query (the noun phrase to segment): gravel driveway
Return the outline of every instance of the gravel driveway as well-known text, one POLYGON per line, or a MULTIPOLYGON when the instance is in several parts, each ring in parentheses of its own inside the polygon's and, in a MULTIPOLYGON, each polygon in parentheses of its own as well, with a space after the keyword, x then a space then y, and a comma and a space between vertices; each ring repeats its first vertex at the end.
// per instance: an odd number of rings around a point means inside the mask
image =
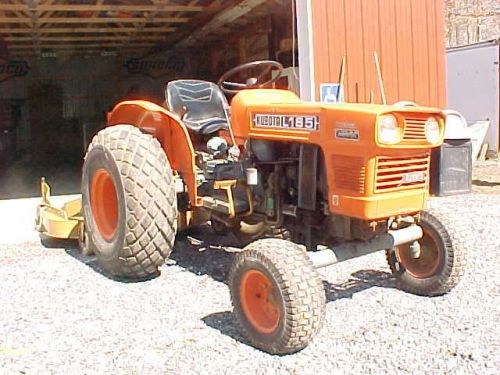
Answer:
MULTIPOLYGON (((228 289, 224 280, 233 255, 214 250, 201 251, 180 239, 172 258, 157 279, 138 283, 129 283, 113 280, 100 273, 94 258, 79 256, 74 243, 56 243, 50 248, 43 247, 31 229, 31 217, 36 200, 0 201, 0 262, 0 374, 282 374, 403 373, 500 374, 500 279, 500 197, 496 195, 474 195, 434 199, 431 204, 470 221, 470 258, 468 272, 460 285, 448 295, 431 299, 407 294, 396 289, 381 252, 322 270, 328 299, 325 325, 312 344, 300 353, 287 356, 272 356, 248 346, 240 334, 232 315, 228 289), (11 220, 6 219, 8 209, 17 216, 11 220)), ((218 240, 204 228, 193 235, 209 242, 218 240)))

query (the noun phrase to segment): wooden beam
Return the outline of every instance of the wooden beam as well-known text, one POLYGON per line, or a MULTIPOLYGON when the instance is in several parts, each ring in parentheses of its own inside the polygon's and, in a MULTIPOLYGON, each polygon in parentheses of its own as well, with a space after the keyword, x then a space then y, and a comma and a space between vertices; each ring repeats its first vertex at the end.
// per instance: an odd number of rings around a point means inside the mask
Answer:
POLYGON ((0 11, 24 11, 28 10, 28 8, 27 4, 0 4, 0 11))
POLYGON ((123 46, 118 49, 59 49, 55 51, 36 51, 35 49, 27 50, 15 50, 10 52, 10 56, 13 58, 23 59, 24 58, 34 56, 40 56, 44 52, 54 53, 58 56, 67 56, 99 54, 110 52, 114 52, 117 56, 124 52, 129 53, 131 52, 135 54, 139 51, 147 51, 148 47, 141 49, 137 47, 129 47, 123 46))
MULTIPOLYGON (((72 23, 84 24, 93 23, 185 23, 189 22, 189 18, 181 17, 160 17, 150 20, 140 17, 129 17, 125 18, 107 17, 94 17, 90 18, 80 17, 43 17, 35 20, 35 24, 46 23, 58 24, 65 23, 73 24, 72 23)), ((2 17, 0 20, 0 24, 30 23, 32 19, 28 17, 2 17)))
POLYGON ((214 16, 209 22, 196 30, 180 42, 176 44, 176 47, 187 48, 197 41, 205 37, 210 33, 227 24, 232 22, 248 13, 258 6, 262 5, 267 0, 242 0, 237 5, 227 8, 214 16))
MULTIPOLYGON (((136 28, 131 27, 121 28, 105 28, 101 27, 93 28, 90 27, 86 28, 70 28, 64 27, 62 28, 58 28, 40 29, 41 32, 45 34, 72 33, 128 33, 136 31, 136 28)), ((174 27, 148 27, 140 30, 139 33, 168 33, 178 30, 174 27)), ((29 34, 33 31, 29 28, 0 28, 0 34, 29 34)))
MULTIPOLYGON (((96 0, 96 6, 102 6, 104 1, 105 0, 96 0)), ((99 12, 98 11, 94 11, 91 15, 91 17, 97 17, 99 16, 99 12)))
MULTIPOLYGON (((38 12, 35 14, 39 17, 50 17, 52 16, 57 12, 53 11, 46 11, 42 12, 38 12)), ((61 1, 59 0, 47 0, 43 5, 47 6, 50 5, 54 4, 57 1, 61 1)), ((43 24, 39 26, 37 24, 36 28, 37 26, 43 33, 43 28, 47 26, 46 24, 43 24)), ((37 29, 37 36, 40 36, 41 34, 37 29)))
MULTIPOLYGON (((66 4, 38 5, 36 9, 39 12, 54 11, 77 12, 88 12, 115 11, 138 12, 198 12, 203 11, 205 7, 201 6, 185 5, 171 5, 158 3, 158 5, 110 5, 96 4, 98 5, 84 4, 75 5, 73 4, 66 4)), ((28 4, 0 4, 0 10, 11 11, 28 11, 29 9, 28 4)))
POLYGON ((188 36, 193 32, 208 22, 217 14, 229 8, 234 5, 234 1, 213 0, 205 9, 204 11, 191 18, 190 22, 182 26, 163 43, 150 51, 149 54, 154 54, 161 50, 168 48, 170 49, 174 45, 188 36))
POLYGON ((25 23, 29 23, 31 22, 31 18, 29 17, 1 17, 0 20, 0 24, 8 24, 25 23))
MULTIPOLYGON (((146 12, 144 13, 144 17, 148 22, 153 21, 155 17, 157 17, 160 12, 160 9, 163 9, 166 5, 163 0, 150 0, 153 4, 154 11, 146 12)), ((144 28, 145 24, 143 23, 137 23, 133 25, 135 26, 135 30, 129 34, 128 43, 131 43, 144 28)), ((174 17, 179 18, 180 12, 175 12, 174 17)), ((194 3, 192 2, 187 5, 194 5, 194 3)), ((167 2, 169 1, 171 0, 167 0, 167 2)), ((103 0, 98 0, 101 1, 103 0)))
MULTIPOLYGON (((83 43, 81 44, 41 44, 36 46, 34 45, 10 45, 8 50, 17 50, 38 48, 43 49, 74 49, 101 48, 120 47, 124 47, 124 44, 118 43, 107 43, 87 44, 83 43)), ((128 47, 150 47, 154 45, 154 43, 138 43, 128 45, 128 47)))
MULTIPOLYGON (((37 39, 43 41, 91 41, 112 40, 125 41, 129 39, 128 35, 100 35, 96 36, 42 36, 37 39)), ((6 37, 2 39, 7 42, 33 42, 33 37, 6 37)), ((160 35, 139 35, 133 41, 148 40, 160 40, 164 39, 164 36, 160 35)))
POLYGON ((248 62, 247 59, 247 40, 245 37, 241 37, 238 42, 239 50, 239 63, 242 64, 248 62))

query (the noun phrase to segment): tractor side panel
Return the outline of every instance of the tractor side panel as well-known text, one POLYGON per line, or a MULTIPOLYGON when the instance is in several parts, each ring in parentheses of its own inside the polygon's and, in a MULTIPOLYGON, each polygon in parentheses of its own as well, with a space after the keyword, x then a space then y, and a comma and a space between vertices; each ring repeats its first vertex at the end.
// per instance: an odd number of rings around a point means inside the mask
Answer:
POLYGON ((112 112, 108 113, 107 126, 126 124, 138 127, 157 138, 165 151, 172 168, 181 175, 187 187, 190 201, 193 206, 199 206, 200 204, 197 194, 197 189, 195 175, 195 159, 193 146, 187 130, 178 117, 164 108, 152 102, 137 100, 125 101, 116 105, 112 112))

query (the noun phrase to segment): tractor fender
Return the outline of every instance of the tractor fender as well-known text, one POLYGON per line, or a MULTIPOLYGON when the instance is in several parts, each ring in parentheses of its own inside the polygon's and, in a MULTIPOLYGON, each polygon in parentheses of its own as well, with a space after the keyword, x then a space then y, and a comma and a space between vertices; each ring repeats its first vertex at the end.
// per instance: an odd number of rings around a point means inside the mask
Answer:
POLYGON ((114 107, 112 111, 107 114, 107 126, 111 126, 125 124, 135 126, 157 138, 164 150, 173 169, 182 177, 187 188, 190 201, 192 206, 201 206, 201 201, 197 194, 197 188, 195 174, 195 155, 193 146, 187 129, 179 117, 165 108, 152 102, 140 100, 122 101, 114 107))

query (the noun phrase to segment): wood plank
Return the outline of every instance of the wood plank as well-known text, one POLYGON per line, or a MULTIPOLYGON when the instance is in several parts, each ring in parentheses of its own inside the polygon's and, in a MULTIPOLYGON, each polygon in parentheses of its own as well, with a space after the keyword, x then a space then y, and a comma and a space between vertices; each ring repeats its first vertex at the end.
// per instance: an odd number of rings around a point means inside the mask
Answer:
MULTIPOLYGON (((98 54, 112 52, 117 55, 123 52, 132 52, 136 53, 139 51, 145 52, 151 47, 147 47, 141 48, 136 46, 134 47, 121 46, 118 50, 112 49, 106 49, 108 50, 100 49, 59 49, 55 51, 48 51, 47 52, 56 54, 58 56, 68 56, 83 55, 98 54)), ((13 58, 20 58, 20 59, 33 56, 38 56, 42 53, 47 51, 40 51, 33 48, 34 49, 16 50, 10 51, 10 56, 13 58)))
POLYGON ((485 161, 486 159, 486 157, 489 146, 487 143, 484 143, 481 148, 480 151, 479 155, 477 160, 480 161, 485 161))
POLYGON ((189 18, 183 17, 158 17, 154 19, 150 20, 142 17, 129 17, 125 18, 117 17, 93 17, 89 18, 81 17, 52 17, 48 18, 41 18, 37 20, 37 23, 58 23, 56 24, 65 23, 123 23, 185 23, 189 22, 189 18))
MULTIPOLYGON (((41 32, 45 34, 70 33, 126 33, 135 32, 136 28, 132 27, 120 28, 108 28, 98 27, 94 28, 90 27, 86 28, 64 28, 58 28, 40 29, 41 32)), ((148 27, 140 30, 137 32, 144 33, 169 33, 178 30, 174 27, 148 27)), ((29 28, 0 28, 0 34, 31 34, 32 30, 29 28)))
MULTIPOLYGON (((165 42, 158 46, 158 49, 164 49, 165 47, 172 48, 179 42, 186 38, 193 32, 201 28, 208 22, 217 14, 222 12, 226 10, 232 6, 235 6, 234 2, 225 2, 222 0, 213 0, 205 9, 203 12, 199 12, 195 16, 191 18, 190 22, 179 27, 179 29, 168 38, 165 42)), ((155 54, 158 50, 153 50, 149 52, 155 54)))
MULTIPOLYGON (((186 5, 160 4, 156 5, 107 5, 77 4, 79 5, 71 4, 66 4, 38 5, 36 9, 38 12, 55 11, 93 12, 108 11, 144 12, 150 12, 154 11, 159 12, 198 12, 203 11, 205 7, 201 6, 186 5)), ((11 11, 26 11, 30 10, 27 4, 0 4, 0 10, 11 11)))
POLYGON ((176 47, 187 47, 191 45, 199 39, 206 37, 209 33, 222 27, 227 24, 232 22, 248 13, 258 6, 263 4, 266 0, 243 0, 231 7, 225 9, 218 13, 207 23, 201 27, 197 28, 188 36, 177 44, 176 47))
MULTIPOLYGON (((150 20, 140 17, 129 17, 125 18, 109 17, 93 17, 89 18, 81 17, 42 17, 44 18, 39 18, 34 22, 37 24, 49 23, 53 24, 70 23, 80 23, 84 24, 93 23, 185 23, 189 22, 189 18, 183 17, 160 17, 150 20)), ((29 17, 2 17, 0 20, 0 24, 6 24, 29 23, 33 20, 29 17)))
MULTIPOLYGON (((98 35, 96 36, 41 36, 37 38, 40 41, 90 41, 111 40, 115 40, 124 41, 129 40, 130 37, 127 35, 98 35)), ((34 38, 30 36, 25 37, 7 37, 3 38, 4 41, 9 42, 33 42, 34 38)), ((139 35, 134 38, 134 41, 145 40, 161 40, 165 37, 161 35, 139 35)))
MULTIPOLYGON (((143 13, 144 18, 148 20, 152 20, 153 19, 159 14, 158 10, 161 4, 162 5, 166 5, 160 0, 150 0, 153 2, 154 6, 153 6, 155 10, 153 11, 143 13)), ((129 36, 128 40, 129 44, 133 39, 135 39, 139 32, 144 28, 144 24, 140 23, 135 23, 134 26, 135 26, 135 30, 127 35, 129 36)), ((178 12, 174 13, 174 17, 177 17, 178 12)), ((102 0, 97 0, 100 1, 104 1, 102 0)))
POLYGON ((59 48, 55 48, 47 46, 37 47, 33 46, 30 48, 14 49, 10 50, 10 55, 18 54, 19 55, 27 54, 31 52, 37 53, 44 52, 58 52, 60 51, 66 53, 78 53, 85 54, 93 52, 113 52, 120 53, 125 50, 141 51, 148 50, 153 46, 149 45, 131 45, 117 44, 113 46, 110 45, 103 47, 99 45, 94 46, 90 45, 83 48, 78 46, 77 47, 71 46, 66 45, 59 48))
POLYGON ((27 4, 0 4, 0 11, 24 11, 28 10, 28 8, 27 4))
MULTIPOLYGON (((118 43, 99 43, 91 44, 84 43, 80 44, 41 44, 36 46, 34 45, 10 45, 8 50, 15 50, 40 48, 43 49, 74 49, 78 48, 80 49, 95 48, 124 47, 124 44, 118 43)), ((150 47, 154 45, 154 43, 138 43, 136 44, 132 44, 126 45, 129 47, 150 47)))

